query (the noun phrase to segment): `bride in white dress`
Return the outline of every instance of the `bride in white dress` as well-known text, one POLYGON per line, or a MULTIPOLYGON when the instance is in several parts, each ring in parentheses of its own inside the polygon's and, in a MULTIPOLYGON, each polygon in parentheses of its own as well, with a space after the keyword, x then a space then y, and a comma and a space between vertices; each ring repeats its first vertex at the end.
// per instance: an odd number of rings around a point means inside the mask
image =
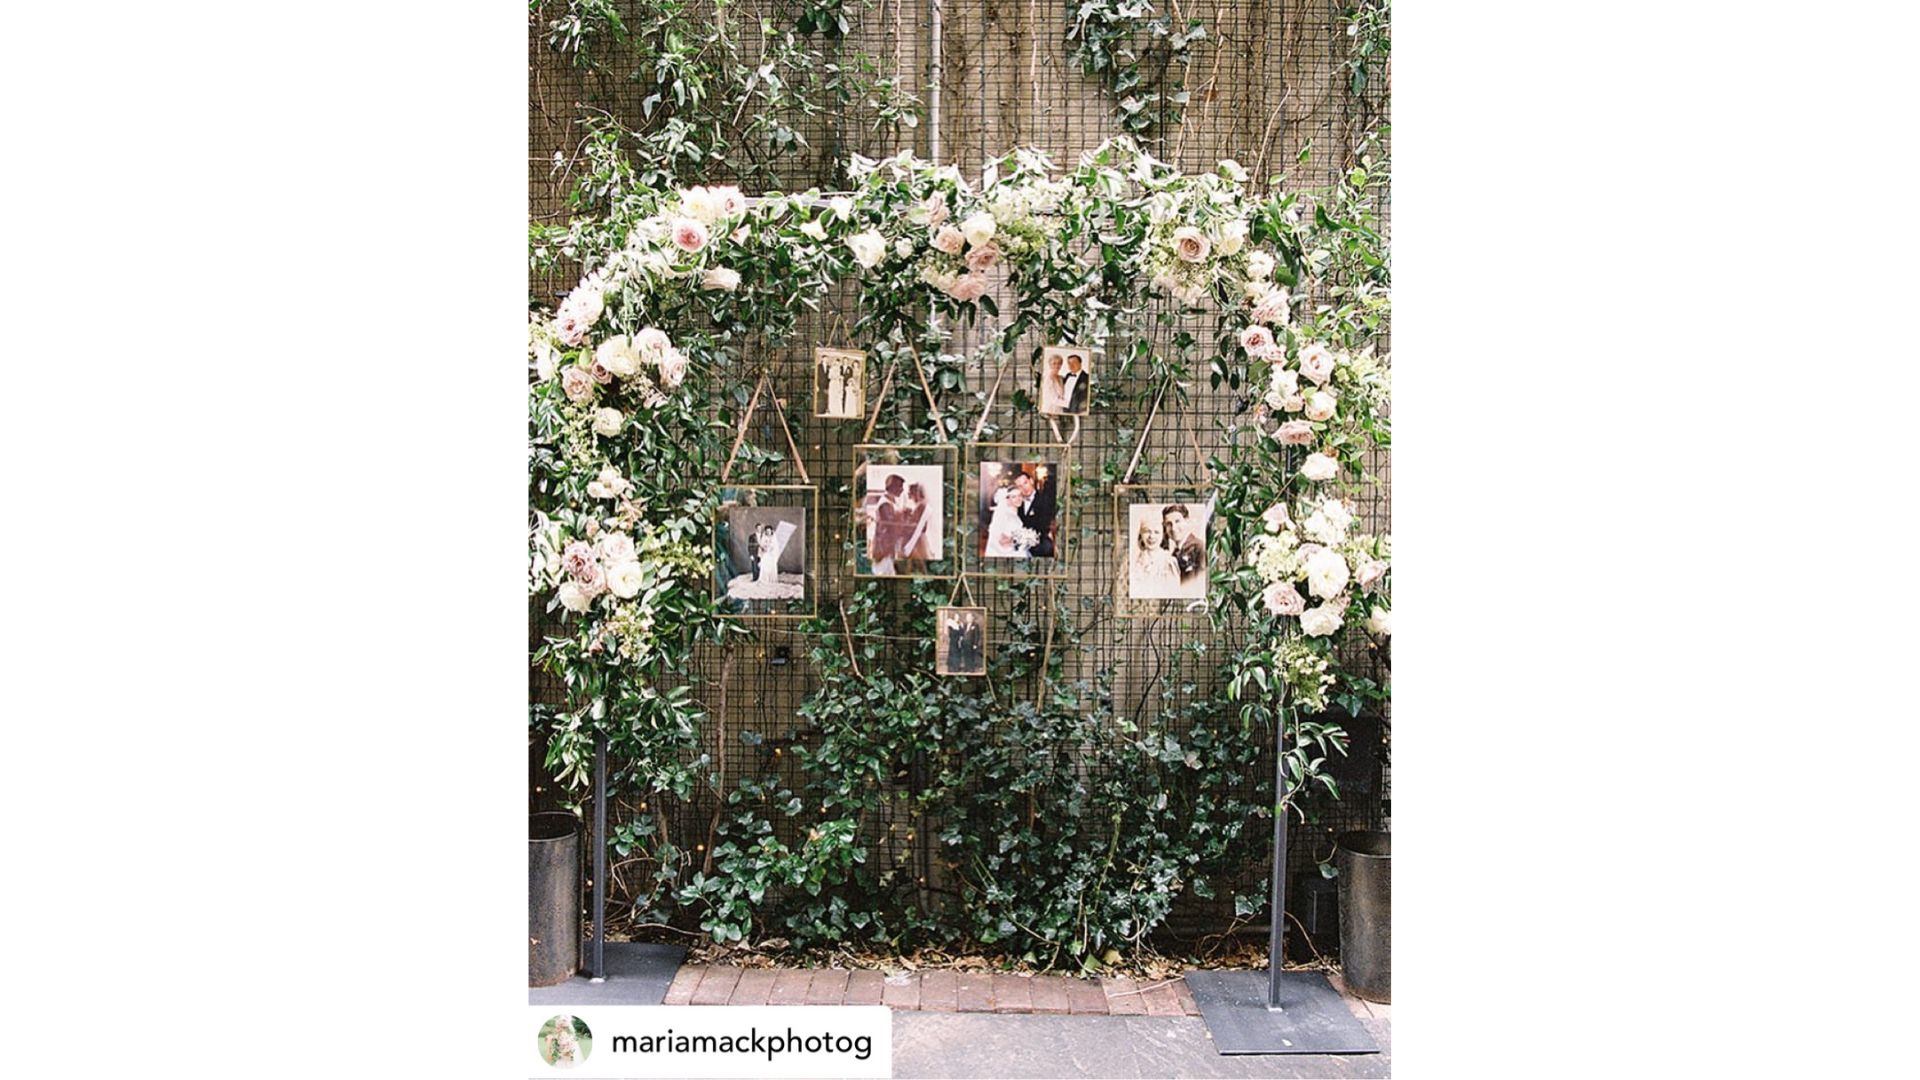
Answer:
POLYGON ((789 520, 763 524, 755 530, 754 536, 758 560, 757 573, 736 575, 728 585, 728 596, 741 600, 803 599, 804 587, 800 581, 783 581, 778 571, 781 554, 798 531, 798 526, 789 520))
POLYGON ((1031 545, 1035 539, 1033 532, 1022 525, 1017 508, 1019 496, 1012 486, 1003 486, 993 496, 993 510, 988 527, 986 556, 996 558, 1028 558, 1031 545))

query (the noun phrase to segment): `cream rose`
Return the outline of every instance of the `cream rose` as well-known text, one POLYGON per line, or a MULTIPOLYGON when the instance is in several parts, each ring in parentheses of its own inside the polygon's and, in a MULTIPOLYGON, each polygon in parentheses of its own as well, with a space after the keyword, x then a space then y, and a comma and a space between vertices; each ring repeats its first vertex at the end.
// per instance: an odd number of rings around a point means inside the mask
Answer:
POLYGON ((1331 419, 1335 415, 1337 400, 1331 393, 1324 391, 1315 391, 1306 401, 1305 414, 1310 420, 1323 422, 1331 419))
POLYGON ((1266 359, 1272 357, 1278 350, 1272 333, 1267 327, 1256 324, 1245 328, 1239 335, 1239 343, 1249 356, 1255 359, 1266 359))
POLYGON ((1263 251, 1254 251, 1247 256, 1248 277, 1258 280, 1269 278, 1275 267, 1275 261, 1273 256, 1263 251))
POLYGON ((683 217, 675 219, 671 224, 671 239, 675 246, 689 253, 697 253, 705 248, 709 240, 709 235, 705 224, 696 219, 683 217))
POLYGON ((1276 582, 1271 584, 1263 591, 1262 600, 1270 612, 1277 616, 1300 615, 1305 609, 1305 601, 1294 586, 1287 582, 1276 582))
POLYGON ((658 368, 661 386, 665 389, 672 390, 680 386, 683 381, 690 361, 686 354, 677 349, 669 348, 663 354, 658 364, 658 368))
POLYGON ((1270 533, 1278 533, 1284 528, 1291 525, 1291 518, 1287 508, 1284 503, 1276 503, 1263 512, 1262 516, 1266 529, 1270 533))
POLYGON ((1301 525, 1302 530, 1314 540, 1322 544, 1337 545, 1345 540, 1347 529, 1352 521, 1352 515, 1338 500, 1329 498, 1323 501, 1301 525))
POLYGON ((1269 286, 1252 306, 1250 317, 1257 322, 1285 326, 1290 322, 1290 294, 1285 288, 1269 286))
POLYGON ((569 401, 579 404, 591 401, 595 392, 595 383, 589 371, 579 366, 575 365, 564 368, 560 373, 563 390, 569 401))
POLYGON ((1314 637, 1327 636, 1339 630, 1342 623, 1342 608, 1334 603, 1328 602, 1307 610, 1301 616, 1301 626, 1304 634, 1314 637))
POLYGON ((898 257, 905 258, 911 255, 913 250, 913 245, 912 241, 904 237, 897 239, 894 245, 894 249, 895 253, 898 257))
POLYGON ((1342 593, 1349 581, 1349 569, 1345 559, 1337 552, 1326 548, 1316 552, 1305 561, 1305 570, 1309 594, 1321 599, 1330 599, 1342 593))
POLYGON ((1334 355, 1325 345, 1315 342, 1307 345, 1300 350, 1299 363, 1302 374, 1317 386, 1324 386, 1333 374, 1335 363, 1334 355))
POLYGON ((644 583, 644 575, 639 563, 635 561, 625 561, 614 563, 607 572, 606 579, 607 588, 615 596, 622 599, 629 599, 637 595, 644 583))
POLYGON ((600 537, 596 544, 598 557, 610 566, 625 562, 635 561, 637 557, 635 545, 630 535, 619 532, 607 532, 600 537))
POLYGON ((887 246, 883 236, 877 230, 868 230, 848 237, 845 242, 852 252, 857 263, 864 268, 871 268, 877 265, 885 255, 887 246))
POLYGON ((976 212, 961 223, 960 230, 968 244, 977 247, 984 245, 995 236, 997 226, 994 218, 989 212, 976 212))
POLYGON ((646 363, 657 363, 659 359, 671 346, 671 340, 665 332, 655 327, 646 327, 634 336, 634 345, 642 361, 646 363))
POLYGON ((932 246, 941 252, 952 255, 958 255, 965 247, 965 236, 961 231, 947 224, 939 228, 932 238, 932 246))
POLYGON ((558 587, 557 598, 565 609, 577 613, 584 613, 590 607, 592 598, 578 585, 571 581, 566 581, 558 587))
POLYGON ((1391 632, 1391 614, 1390 609, 1375 606, 1370 610, 1366 622, 1367 629, 1372 633, 1378 636, 1389 636, 1391 632))
POLYGON ((610 373, 621 378, 631 377, 639 371, 641 359, 627 335, 617 335, 601 343, 595 350, 595 360, 610 373))
POLYGON ((1292 420, 1281 423, 1275 434, 1276 441, 1282 445, 1310 445, 1313 440, 1313 429, 1306 421, 1292 420))
POLYGON ((1233 256, 1243 249, 1248 232, 1248 223, 1242 219, 1234 219, 1226 222, 1220 227, 1219 239, 1217 250, 1223 256, 1233 256))
POLYGON ((1333 479, 1338 473, 1338 463, 1332 457, 1316 452, 1308 456, 1299 471, 1300 476, 1309 481, 1321 482, 1333 479))
POLYGON ((709 224, 724 216, 726 212, 724 199, 718 191, 702 186, 695 186, 682 193, 680 209, 684 216, 709 224))
POLYGON ((595 433, 604 437, 611 437, 619 434, 626 418, 616 409, 608 407, 604 407, 597 410, 593 417, 592 428, 595 433))
POLYGON ((1370 593, 1389 569, 1389 564, 1383 561, 1369 558, 1360 560, 1355 570, 1355 582, 1363 592, 1370 593))
POLYGON ((1174 249, 1177 256, 1184 261, 1196 263, 1206 259, 1211 249, 1211 243, 1202 231, 1192 226, 1183 226, 1174 230, 1173 237, 1174 249))
POLYGON ((705 271, 702 280, 702 287, 706 289, 732 292, 738 288, 742 276, 734 269, 723 267, 716 267, 705 271))

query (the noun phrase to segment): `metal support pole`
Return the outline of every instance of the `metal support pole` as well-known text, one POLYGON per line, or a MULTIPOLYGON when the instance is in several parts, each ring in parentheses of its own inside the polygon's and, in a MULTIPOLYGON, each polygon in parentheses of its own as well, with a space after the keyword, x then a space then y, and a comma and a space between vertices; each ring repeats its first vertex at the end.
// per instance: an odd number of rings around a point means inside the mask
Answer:
POLYGON ((940 162, 942 53, 942 13, 941 0, 929 0, 930 34, 929 50, 930 54, 928 96, 929 160, 935 164, 940 162))
POLYGON ((604 951, 606 914, 606 841, 608 788, 607 769, 608 736, 602 733, 596 736, 595 761, 593 892, 593 935, 589 961, 590 978, 594 981, 604 980, 606 976, 604 951))
POLYGON ((1288 808, 1286 804, 1284 759, 1285 713, 1283 709, 1276 721, 1275 814, 1273 849, 1273 864, 1270 893, 1272 908, 1269 940, 1270 962, 1268 977, 1268 1010, 1280 1011, 1280 991, 1285 925, 1285 877, 1287 850, 1288 808))

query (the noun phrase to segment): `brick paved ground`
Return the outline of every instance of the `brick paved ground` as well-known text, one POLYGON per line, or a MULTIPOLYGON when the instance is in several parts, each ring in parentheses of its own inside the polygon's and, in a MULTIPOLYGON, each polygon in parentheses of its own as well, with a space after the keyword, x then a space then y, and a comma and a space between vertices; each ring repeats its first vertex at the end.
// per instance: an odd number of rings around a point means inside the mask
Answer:
POLYGON ((1033 1014, 1194 1016, 1200 1013, 1182 979, 1142 983, 1129 978, 1086 979, 1059 975, 1032 975, 1000 972, 939 970, 887 973, 872 970, 820 969, 743 969, 725 965, 683 965, 663 1001, 666 1005, 781 1004, 883 1004, 899 1010, 1033 1014))

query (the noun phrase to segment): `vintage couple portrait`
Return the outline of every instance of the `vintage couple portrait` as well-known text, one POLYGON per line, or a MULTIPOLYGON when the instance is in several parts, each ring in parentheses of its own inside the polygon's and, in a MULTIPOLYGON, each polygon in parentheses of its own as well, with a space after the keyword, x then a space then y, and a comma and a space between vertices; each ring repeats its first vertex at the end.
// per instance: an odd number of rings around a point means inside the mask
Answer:
POLYGON ((1084 348, 1064 346, 1047 346, 1043 349, 1038 408, 1043 415, 1085 416, 1090 412, 1091 386, 1096 351, 1084 348))
POLYGON ((980 675, 986 672, 986 609, 982 607, 959 607, 949 606, 936 609, 936 673, 940 675, 980 675))
POLYGON ((1059 459, 1042 459, 982 461, 979 465, 979 530, 978 553, 983 559, 1005 560, 1055 559, 1059 537, 1059 495, 1062 470, 1059 459))
POLYGON ((1206 534, 1212 507, 1207 503, 1149 502, 1128 505, 1128 535, 1133 540, 1127 552, 1127 597, 1138 600, 1201 599, 1207 595, 1208 575, 1206 549, 1206 534))
POLYGON ((858 507, 864 533, 859 571, 874 576, 928 576, 944 569, 944 467, 939 465, 890 465, 869 463, 865 468, 865 489, 858 507))
POLYGON ((808 563, 815 490, 809 486, 766 486, 725 487, 714 520, 715 592, 722 614, 740 616, 805 617, 812 614, 813 597, 808 563))

